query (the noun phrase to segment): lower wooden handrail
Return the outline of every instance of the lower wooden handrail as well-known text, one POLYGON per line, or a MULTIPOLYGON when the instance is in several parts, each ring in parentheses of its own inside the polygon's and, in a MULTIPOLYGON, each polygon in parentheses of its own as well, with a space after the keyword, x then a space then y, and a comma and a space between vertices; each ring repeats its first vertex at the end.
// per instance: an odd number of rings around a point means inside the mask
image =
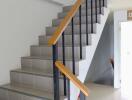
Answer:
POLYGON ((72 82, 86 95, 87 97, 89 95, 88 90, 88 88, 78 79, 77 78, 75 75, 73 75, 71 71, 59 61, 56 61, 55 64, 56 66, 61 72, 62 73, 72 82))

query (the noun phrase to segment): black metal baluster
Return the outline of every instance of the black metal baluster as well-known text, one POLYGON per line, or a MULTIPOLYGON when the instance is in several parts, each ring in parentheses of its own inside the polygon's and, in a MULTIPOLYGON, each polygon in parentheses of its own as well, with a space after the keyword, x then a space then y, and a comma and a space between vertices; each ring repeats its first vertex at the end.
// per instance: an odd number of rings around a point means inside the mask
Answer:
POLYGON ((71 21, 72 25, 72 57, 73 69, 73 74, 75 74, 75 60, 74 47, 74 19, 72 17, 72 23, 71 21))
MULTIPOLYGON (((65 66, 65 36, 63 31, 62 38, 62 49, 63 59, 63 63, 65 66)), ((66 80, 66 76, 65 75, 63 76, 64 82, 64 94, 66 97, 67 93, 66 80)))
POLYGON ((79 12, 79 24, 80 28, 79 26, 80 30, 80 59, 82 59, 82 25, 81 27, 82 20, 81 13, 81 9, 82 9, 80 5, 79 12))
POLYGON ((93 0, 91 0, 91 33, 93 33, 93 0))
POLYGON ((103 7, 105 7, 105 1, 103 0, 103 7))
POLYGON ((58 50, 57 44, 55 45, 53 45, 53 74, 54 88, 54 100, 60 100, 59 87, 59 71, 56 66, 55 63, 58 58, 58 52, 57 48, 58 50))
POLYGON ((86 0, 86 43, 88 46, 88 1, 86 0))
POLYGON ((97 16, 98 18, 97 13, 97 0, 95 0, 95 12, 96 14, 95 15, 96 22, 97 24, 98 20, 97 16))
POLYGON ((101 15, 102 9, 101 4, 101 0, 99 0, 99 12, 101 15))

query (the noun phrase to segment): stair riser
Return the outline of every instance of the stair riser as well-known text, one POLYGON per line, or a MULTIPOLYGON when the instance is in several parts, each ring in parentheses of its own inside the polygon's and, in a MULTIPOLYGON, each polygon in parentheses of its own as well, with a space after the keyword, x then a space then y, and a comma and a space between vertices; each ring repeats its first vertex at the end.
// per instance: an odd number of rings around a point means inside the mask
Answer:
MULTIPOLYGON (((34 68, 35 69, 49 71, 47 72, 52 72, 53 70, 53 61, 51 60, 47 60, 35 59, 27 58, 23 58, 22 57, 21 62, 22 69, 27 69, 25 68, 33 69, 34 68)), ((72 72, 73 67, 72 66, 72 61, 66 61, 66 65, 72 72)), ((79 73, 79 64, 80 63, 76 62, 75 63, 76 70, 75 71, 78 76, 79 73)))
MULTIPOLYGON (((53 77, 45 76, 40 76, 31 74, 23 73, 15 72, 11 72, 11 84, 15 84, 20 85, 22 84, 29 87, 43 91, 46 91, 50 93, 53 93, 53 86, 54 82, 53 81, 53 77)), ((63 79, 59 79, 60 85, 59 83, 60 88, 59 86, 60 90, 60 92, 63 96, 64 87, 63 83, 63 79)))
MULTIPOLYGON (((56 28, 57 27, 47 27, 46 30, 47 35, 51 35, 55 32, 56 28)), ((77 25, 74 25, 74 32, 75 34, 79 34, 80 32, 80 28, 79 27, 81 26, 77 25)), ((72 34, 72 27, 70 26, 68 26, 65 31, 65 34, 72 34)), ((82 33, 85 33, 86 35, 86 24, 82 24, 82 33)), ((96 24, 93 24, 93 33, 96 33, 96 24)), ((91 25, 89 23, 88 28, 88 33, 91 33, 91 25)))
POLYGON ((6 90, 4 89, 0 89, 0 100, 48 100, 46 99, 42 99, 31 96, 29 96, 15 92, 6 90))
MULTIPOLYGON (((53 26, 57 26, 61 23, 62 19, 56 19, 54 20, 53 20, 52 24, 53 26)), ((75 17, 74 20, 74 24, 78 25, 80 22, 80 21, 79 17, 75 17)), ((86 20, 86 16, 82 16, 81 18, 81 22, 82 24, 86 24, 86 20)), ((88 24, 91 24, 91 16, 89 16, 87 17, 88 19, 88 24)), ((96 16, 94 14, 93 19, 93 23, 96 23, 96 16)), ((100 15, 98 15, 97 20, 98 23, 100 23, 100 15)), ((71 24, 72 23, 68 24, 71 25, 71 24)))
MULTIPOLYGON (((67 12, 62 12, 58 14, 58 18, 64 18, 67 14, 67 12)), ((82 10, 81 14, 82 16, 86 16, 86 10, 82 10)), ((91 16, 91 9, 88 9, 88 16, 91 16)), ((104 14, 104 8, 102 7, 101 15, 102 14, 104 14)), ((75 15, 75 17, 79 16, 79 10, 75 15)), ((100 13, 99 7, 97 10, 97 14, 101 14, 100 13)), ((95 15, 95 9, 93 9, 93 15, 95 15)))
MULTIPOLYGON (((40 45, 47 44, 48 44, 48 40, 52 37, 50 36, 40 36, 39 39, 39 43, 40 45)), ((65 44, 68 45, 72 45, 72 36, 70 35, 65 35, 65 44)), ((75 39, 74 41, 75 45, 80 45, 79 39, 80 41, 80 35, 74 35, 75 39)), ((86 45, 86 34, 82 34, 82 44, 86 45)), ((91 42, 91 34, 89 34, 88 37, 88 43, 90 46, 91 42)), ((60 45, 62 45, 62 37, 60 37, 58 43, 60 45)))
MULTIPOLYGON (((66 6, 68 7, 64 7, 63 9, 64 13, 65 11, 69 11, 71 8, 71 6, 66 6)), ((87 8, 88 6, 88 9, 91 9, 91 3, 89 1, 87 8)), ((82 9, 86 9, 86 4, 82 4, 82 9)), ((100 0, 97 0, 97 6, 99 9, 99 2, 98 1, 100 0)), ((107 7, 107 0, 104 1, 105 3, 105 7, 107 7)), ((93 8, 95 8, 95 2, 93 0, 93 8)), ((103 7, 103 0, 101 0, 101 6, 103 7)))
MULTIPOLYGON (((46 47, 42 46, 44 47, 40 46, 42 47, 38 46, 32 46, 31 49, 31 56, 41 56, 45 57, 50 56, 51 58, 49 59, 52 59, 52 55, 53 57, 52 52, 52 47, 48 47, 44 46, 46 47)), ((72 55, 73 51, 72 53, 72 47, 65 47, 65 56, 68 60, 68 58, 72 59, 72 55)), ((80 59, 80 47, 76 47, 74 48, 75 50, 74 49, 75 58, 80 59)), ((59 59, 62 59, 63 58, 62 47, 58 47, 58 55, 59 59)), ((82 58, 86 58, 86 48, 84 47, 82 47, 82 58)))

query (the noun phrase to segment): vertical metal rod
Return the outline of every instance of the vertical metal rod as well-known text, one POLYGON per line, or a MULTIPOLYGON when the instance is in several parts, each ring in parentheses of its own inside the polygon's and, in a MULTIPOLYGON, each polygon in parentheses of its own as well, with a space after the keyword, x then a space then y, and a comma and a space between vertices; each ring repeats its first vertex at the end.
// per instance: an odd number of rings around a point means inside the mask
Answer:
POLYGON ((91 0, 91 33, 93 33, 93 0, 91 0))
POLYGON ((58 58, 58 52, 57 48, 58 50, 57 44, 55 45, 53 45, 53 75, 54 89, 54 100, 60 100, 59 87, 59 72, 56 66, 55 67, 55 63, 58 58))
POLYGON ((80 32, 80 59, 82 59, 82 25, 81 27, 82 20, 81 13, 81 9, 82 9, 80 5, 79 12, 79 20, 80 32))
POLYGON ((86 100, 85 96, 81 91, 80 94, 80 100, 86 100))
POLYGON ((97 13, 97 0, 95 0, 95 11, 96 15, 95 13, 96 24, 98 21, 97 16, 98 18, 97 13))
POLYGON ((102 9, 101 4, 101 0, 99 0, 99 12, 101 15, 102 9))
POLYGON ((67 90, 68 100, 70 100, 70 81, 71 80, 67 79, 67 90))
POLYGON ((74 47, 74 19, 72 17, 72 57, 73 69, 73 74, 75 74, 75 60, 74 47))
POLYGON ((103 7, 105 7, 105 1, 103 0, 103 7))
POLYGON ((88 0, 86 0, 86 43, 88 46, 88 0))
MULTIPOLYGON (((65 66, 65 36, 63 31, 62 38, 62 47, 63 59, 63 63, 65 66)), ((66 84, 66 77, 67 76, 63 75, 64 85, 64 93, 65 97, 67 94, 67 90, 65 89, 67 89, 66 84)))

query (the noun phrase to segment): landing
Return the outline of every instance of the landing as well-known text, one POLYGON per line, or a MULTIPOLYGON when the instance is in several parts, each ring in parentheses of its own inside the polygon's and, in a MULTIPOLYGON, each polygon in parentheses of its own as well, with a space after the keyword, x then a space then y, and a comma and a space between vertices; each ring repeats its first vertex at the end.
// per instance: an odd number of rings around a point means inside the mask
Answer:
POLYGON ((121 94, 121 90, 119 89, 114 89, 114 88, 110 86, 106 86, 102 85, 92 84, 91 83, 87 85, 89 89, 90 95, 89 93, 89 98, 88 96, 86 100, 132 100, 130 99, 125 99, 123 96, 123 94, 121 94))

